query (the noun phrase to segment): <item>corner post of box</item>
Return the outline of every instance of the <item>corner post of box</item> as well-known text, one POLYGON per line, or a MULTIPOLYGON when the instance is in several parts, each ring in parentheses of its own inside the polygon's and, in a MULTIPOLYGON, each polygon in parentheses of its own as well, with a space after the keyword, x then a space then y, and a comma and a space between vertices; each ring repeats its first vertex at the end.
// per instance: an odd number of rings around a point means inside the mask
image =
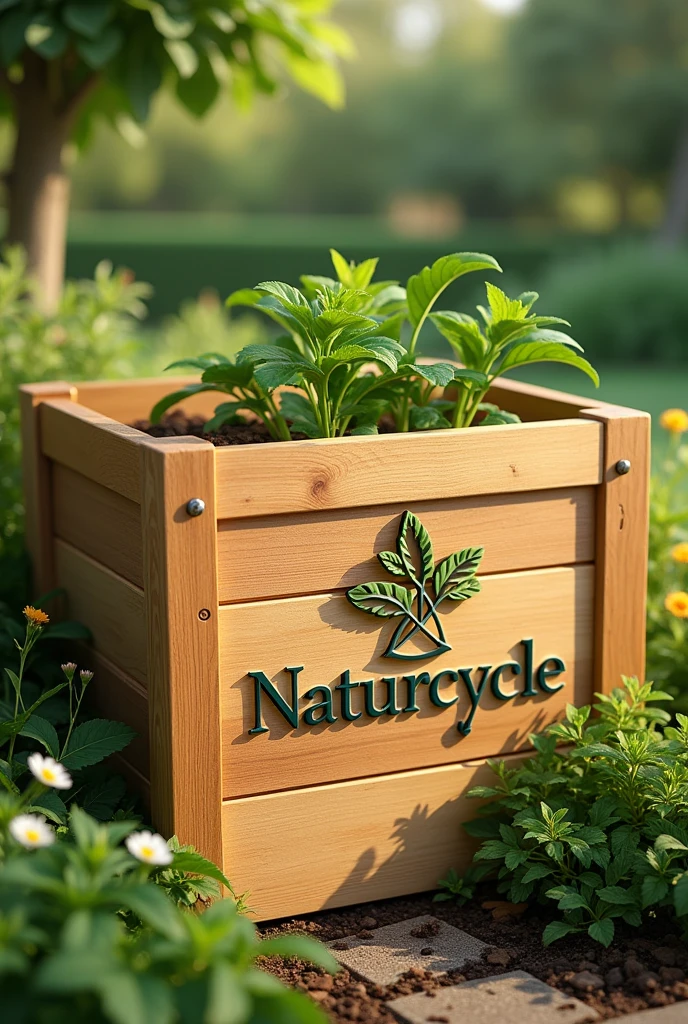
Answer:
POLYGON ((162 438, 141 444, 141 499, 144 591, 147 622, 147 672, 149 707, 151 808, 154 824, 165 836, 176 834, 182 843, 194 845, 203 855, 222 865, 221 816, 221 763, 215 491, 215 453, 212 445, 197 438, 162 438), (187 505, 194 498, 204 502, 203 514, 188 514, 187 505))
POLYGON ((26 542, 32 565, 33 585, 36 597, 53 589, 55 584, 50 461, 43 453, 41 434, 41 403, 58 397, 77 401, 77 388, 66 382, 58 381, 23 385, 20 389, 20 400, 23 486, 24 493, 26 542))
POLYGON ((600 692, 608 693, 621 684, 620 675, 636 676, 643 682, 645 670, 646 603, 648 560, 650 452, 651 417, 646 413, 614 406, 583 410, 580 415, 601 422, 604 426, 602 482, 598 489, 596 543, 595 655, 594 686, 600 692))

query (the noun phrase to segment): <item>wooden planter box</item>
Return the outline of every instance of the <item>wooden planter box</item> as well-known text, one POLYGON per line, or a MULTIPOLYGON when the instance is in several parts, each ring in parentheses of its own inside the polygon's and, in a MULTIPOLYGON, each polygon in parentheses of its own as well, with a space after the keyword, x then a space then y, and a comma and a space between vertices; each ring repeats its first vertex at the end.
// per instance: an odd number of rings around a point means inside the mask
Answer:
MULTIPOLYGON (((648 415, 517 383, 500 383, 489 397, 521 416, 524 425, 218 448, 196 438, 153 439, 126 424, 143 417, 174 382, 165 381, 33 385, 22 389, 28 536, 40 593, 60 584, 68 593, 69 613, 92 629, 96 652, 88 652, 101 713, 129 722, 140 734, 119 762, 149 799, 155 827, 194 845, 218 862, 262 919, 431 889, 449 867, 466 865, 472 850, 459 824, 475 814, 476 803, 462 798, 467 787, 490 777, 485 758, 524 751, 528 734, 560 716, 567 702, 589 703, 595 690, 611 690, 623 674, 643 676, 649 443, 648 415), (345 599, 348 587, 375 580, 390 580, 374 556, 394 546, 401 515, 413 510, 430 533, 438 560, 467 546, 484 546, 480 594, 441 613, 449 652, 413 662, 384 657, 394 622, 364 614, 345 599), (205 513, 192 518, 186 504, 195 497, 205 502, 205 513), (468 732, 470 716, 481 679, 485 684, 468 732), (624 458, 631 462, 630 473, 616 471, 624 458), (292 682, 301 696, 294 707, 292 682)), ((208 413, 218 396, 199 395, 186 411, 208 413)))

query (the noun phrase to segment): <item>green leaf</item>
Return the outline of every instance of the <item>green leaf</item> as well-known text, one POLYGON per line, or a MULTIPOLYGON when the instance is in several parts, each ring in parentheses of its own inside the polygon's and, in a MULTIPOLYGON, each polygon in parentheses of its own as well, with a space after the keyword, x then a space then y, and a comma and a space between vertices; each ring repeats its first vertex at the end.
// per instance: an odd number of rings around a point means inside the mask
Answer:
POLYGON ((440 563, 435 572, 433 581, 436 595, 441 597, 443 592, 474 578, 484 554, 484 547, 471 547, 450 555, 440 563))
POLYGON ((588 928, 588 935, 594 940, 600 943, 605 947, 608 947, 614 938, 615 928, 614 921, 608 918, 603 920, 591 923, 588 928))
POLYGON ((355 606, 364 611, 382 618, 396 617, 410 613, 413 597, 411 591, 399 585, 385 582, 374 582, 366 584, 362 584, 347 591, 347 598, 355 606))
POLYGON ((503 410, 495 409, 497 410, 490 410, 483 419, 479 421, 477 425, 481 427, 501 425, 511 425, 521 423, 520 417, 516 414, 503 410))
POLYGON ((150 8, 151 16, 158 32, 167 40, 177 40, 187 38, 193 30, 195 23, 193 19, 180 14, 174 14, 169 11, 160 3, 151 3, 150 8))
POLYGON ((22 729, 20 735, 37 740, 53 758, 59 758, 59 740, 54 726, 47 720, 34 714, 29 719, 22 729))
POLYGON ((166 396, 157 403, 150 412, 150 421, 153 425, 159 423, 165 412, 172 407, 182 402, 186 399, 201 392, 221 390, 209 383, 202 383, 188 385, 166 396))
POLYGON ((580 930, 575 925, 562 921, 553 921, 548 924, 543 933, 542 940, 545 947, 571 933, 580 930))
POLYGON ((287 958, 294 957, 306 962, 314 964, 333 974, 339 970, 339 966, 336 960, 323 945, 307 937, 296 935, 283 935, 261 941, 255 955, 262 956, 279 956, 287 958))
POLYGON ((122 971, 118 974, 106 974, 100 981, 99 986, 105 1017, 112 1024, 149 1024, 153 1021, 157 1024, 172 1024, 179 1019, 175 1008, 173 991, 166 981, 151 975, 122 971))
POLYGON ((76 43, 76 49, 87 65, 93 69, 99 69, 109 63, 122 48, 124 41, 124 32, 116 25, 110 25, 95 39, 78 39, 76 43))
POLYGON ((21 690, 21 682, 19 678, 14 671, 8 668, 5 668, 5 672, 6 672, 12 684, 14 690, 16 694, 19 694, 21 690))
POLYGON ((396 576, 405 576, 405 572, 401 558, 396 552, 388 551, 378 552, 378 559, 387 571, 396 576))
POLYGON ((67 3, 62 10, 62 18, 67 27, 91 40, 96 39, 101 33, 114 14, 114 5, 108 0, 101 2, 97 0, 91 0, 91 3, 67 3))
POLYGON ((610 885, 597 890, 598 897, 608 903, 615 905, 635 905, 636 899, 632 893, 618 886, 610 885))
POLYGON ((678 851, 688 851, 688 846, 673 836, 666 834, 662 834, 655 840, 654 847, 655 851, 669 851, 673 850, 678 851))
POLYGON ((128 46, 126 50, 128 61, 124 81, 126 91, 134 118, 140 123, 145 122, 148 117, 152 98, 162 84, 162 71, 153 54, 146 49, 146 40, 140 39, 137 45, 128 46))
POLYGON ((436 363, 427 365, 419 364, 412 364, 413 370, 420 376, 436 386, 444 387, 454 380, 455 374, 455 366, 445 363, 436 363))
POLYGON ((117 891, 121 891, 121 904, 131 910, 146 924, 164 936, 174 939, 179 939, 185 937, 186 931, 183 915, 170 901, 162 889, 147 882, 129 888, 119 887, 117 891))
POLYGON ((35 798, 27 809, 31 812, 44 814, 44 816, 58 825, 64 825, 67 821, 67 808, 64 802, 54 790, 47 790, 35 798))
POLYGON ((596 371, 589 362, 561 344, 542 342, 526 342, 517 344, 507 352, 499 368, 499 373, 503 373, 511 369, 539 362, 558 362, 573 366, 581 370, 589 376, 598 387, 599 385, 599 377, 596 371))
POLYGON ((416 515, 407 510, 403 513, 400 524, 397 541, 397 550, 409 578, 423 582, 430 577, 434 569, 434 561, 432 544, 429 534, 416 515), (414 549, 412 554, 412 545, 414 549))
POLYGON ((688 914, 688 871, 678 878, 673 888, 674 902, 675 911, 678 916, 683 916, 688 914))
POLYGON ((311 56, 303 57, 297 54, 289 53, 286 57, 286 63, 289 73, 297 84, 305 91, 315 96, 333 109, 340 109, 344 106, 345 90, 343 76, 337 66, 325 60, 317 60, 311 56))
POLYGON ((14 62, 24 49, 26 43, 25 36, 26 31, 32 19, 32 12, 22 9, 12 11, 2 19, 0 35, 0 62, 6 67, 14 62))
POLYGON ((524 884, 547 877, 552 874, 553 868, 543 864, 535 864, 528 869, 522 880, 524 884))
POLYGON ((71 736, 65 753, 62 758, 62 762, 67 769, 74 770, 96 764, 112 754, 121 750, 129 744, 136 734, 133 729, 123 723, 101 719, 91 719, 76 727, 71 736))
POLYGON ((432 307, 442 292, 455 280, 467 273, 480 270, 502 270, 496 260, 486 254, 474 253, 457 253, 442 257, 410 278, 407 285, 407 294, 409 314, 412 325, 417 330, 431 311, 432 307))
POLYGON ((182 39, 172 39, 164 41, 164 46, 178 73, 182 79, 188 79, 194 76, 199 67, 199 57, 197 52, 191 44, 182 39))
POLYGON ((37 53, 48 61, 53 60, 62 55, 66 49, 69 41, 69 34, 66 28, 57 22, 49 15, 38 15, 27 28, 25 35, 26 43, 37 53))
POLYGON ((273 362, 261 365, 255 369, 254 376, 256 381, 265 391, 270 392, 278 387, 286 385, 293 385, 298 383, 298 370, 293 364, 273 362))
POLYGON ((243 306, 254 307, 259 303, 262 297, 261 293, 255 289, 245 288, 237 290, 229 295, 225 302, 226 308, 231 308, 235 306, 243 306))
POLYGON ((444 414, 442 410, 433 405, 419 407, 417 406, 411 406, 409 420, 411 429, 415 431, 438 429, 446 429, 450 427, 450 423, 444 414))
POLYGON ((486 341, 483 336, 479 325, 475 319, 469 315, 452 311, 444 311, 431 314, 430 318, 440 332, 448 341, 462 363, 469 367, 480 365, 486 350, 486 341))
POLYGON ((570 336, 560 331, 548 329, 535 329, 522 339, 525 342, 536 342, 560 344, 572 347, 582 352, 583 348, 577 341, 570 336))
POLYGON ((251 1018, 252 1002, 242 983, 242 979, 237 968, 225 961, 219 960, 210 967, 210 975, 208 987, 208 1001, 203 1019, 206 1024, 243 1024, 251 1018))
POLYGON ((176 92, 180 101, 192 115, 198 118, 202 117, 208 112, 215 102, 220 92, 220 85, 208 57, 203 53, 198 53, 198 69, 191 77, 178 79, 176 92))
POLYGON ((659 902, 666 896, 669 890, 669 886, 666 880, 656 875, 650 875, 643 878, 641 890, 641 897, 643 909, 659 902))
POLYGON ((193 851, 175 853, 171 867, 176 870, 212 878, 222 884, 231 892, 233 891, 231 884, 223 873, 212 861, 193 851))

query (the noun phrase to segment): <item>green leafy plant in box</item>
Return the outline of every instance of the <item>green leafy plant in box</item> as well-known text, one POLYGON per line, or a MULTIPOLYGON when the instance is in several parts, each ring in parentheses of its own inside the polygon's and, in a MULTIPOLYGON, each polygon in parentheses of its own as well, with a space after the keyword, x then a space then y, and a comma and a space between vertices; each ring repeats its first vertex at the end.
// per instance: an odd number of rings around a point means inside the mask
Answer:
POLYGON ((217 352, 175 362, 169 367, 201 370, 201 381, 172 392, 153 408, 150 419, 156 423, 170 407, 201 391, 215 390, 227 393, 233 399, 220 405, 206 429, 217 430, 246 411, 263 422, 274 440, 288 440, 293 432, 318 437, 376 433, 384 416, 400 431, 471 426, 480 412, 485 425, 519 422, 517 417, 483 401, 491 385, 500 374, 535 362, 556 361, 577 367, 599 383, 595 369, 574 350, 581 347, 573 338, 551 327, 566 321, 532 314, 535 292, 512 300, 492 284, 488 284, 488 309, 481 309, 485 327, 463 313, 432 311, 447 287, 469 272, 502 269, 491 256, 475 252, 446 255, 410 278, 405 289, 394 281, 373 281, 378 259, 369 259, 357 265, 331 250, 336 278, 302 275, 301 290, 287 283, 270 281, 234 293, 227 301, 228 306, 246 306, 270 316, 282 332, 273 344, 249 345, 232 361, 217 352), (417 351, 421 330, 430 319, 447 338, 463 365, 418 360, 417 351), (455 395, 437 394, 437 389, 452 388, 455 395))
MULTIPOLYGON (((468 879, 496 877, 499 891, 514 903, 536 900, 559 911, 556 917, 546 928, 542 939, 548 944, 571 933, 582 932, 606 946, 613 940, 617 920, 639 927, 647 915, 662 907, 676 916, 688 935, 688 717, 679 714, 677 727, 668 725, 671 716, 653 703, 670 699, 668 695, 634 679, 624 679, 624 686, 607 695, 597 694, 597 718, 591 718, 592 707, 568 707, 565 721, 550 727, 546 734, 530 737, 536 753, 520 767, 509 769, 504 762, 491 762, 496 777, 494 785, 475 787, 467 795, 487 800, 479 817, 466 826, 469 833, 482 840, 468 879)), ((456 877, 444 881, 441 899, 461 890, 456 877)))

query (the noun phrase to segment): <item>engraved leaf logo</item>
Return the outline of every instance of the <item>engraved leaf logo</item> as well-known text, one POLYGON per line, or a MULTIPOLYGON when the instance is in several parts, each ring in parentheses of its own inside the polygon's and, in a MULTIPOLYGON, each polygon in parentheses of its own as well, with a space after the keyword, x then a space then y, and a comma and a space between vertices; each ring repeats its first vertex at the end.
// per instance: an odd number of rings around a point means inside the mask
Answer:
POLYGON ((375 582, 359 585, 346 591, 349 601, 358 609, 381 618, 395 618, 400 619, 384 653, 385 657, 407 660, 426 658, 452 649, 447 643, 443 625, 438 615, 438 608, 444 600, 462 602, 478 594, 482 586, 476 575, 484 553, 483 547, 470 547, 448 556, 435 568, 433 548, 429 534, 416 515, 406 510, 401 517, 397 539, 397 551, 383 551, 377 555, 381 565, 393 576, 407 578, 410 588, 397 583, 375 582), (414 638, 422 641, 429 650, 415 653, 402 649, 414 638))

